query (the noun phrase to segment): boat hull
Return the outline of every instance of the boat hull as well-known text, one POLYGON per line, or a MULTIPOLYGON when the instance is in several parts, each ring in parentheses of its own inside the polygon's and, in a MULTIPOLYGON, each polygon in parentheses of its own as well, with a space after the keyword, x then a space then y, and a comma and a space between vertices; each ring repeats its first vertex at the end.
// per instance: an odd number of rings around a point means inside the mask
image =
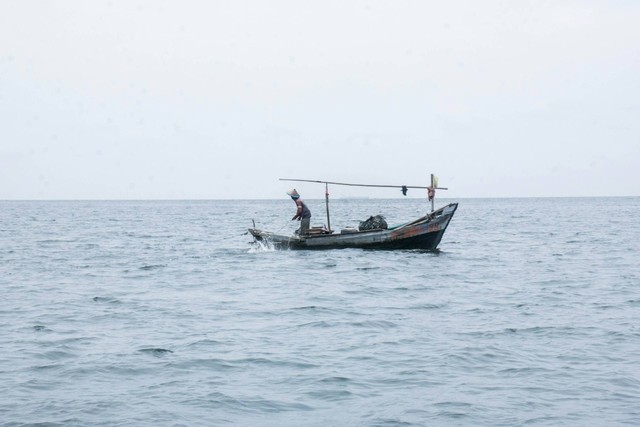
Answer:
POLYGON ((407 249, 436 250, 457 207, 457 202, 441 208, 426 216, 404 225, 387 230, 374 230, 349 233, 315 235, 302 237, 280 235, 253 228, 248 230, 257 241, 261 241, 280 249, 328 249, 351 248, 374 249, 407 249))

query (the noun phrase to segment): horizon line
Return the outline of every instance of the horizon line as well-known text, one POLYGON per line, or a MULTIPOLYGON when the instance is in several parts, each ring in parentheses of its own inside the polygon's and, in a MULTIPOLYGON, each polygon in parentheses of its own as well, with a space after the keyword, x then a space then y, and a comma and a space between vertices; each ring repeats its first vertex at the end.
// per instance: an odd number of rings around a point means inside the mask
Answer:
MULTIPOLYGON (((73 201, 84 202, 132 201, 270 201, 283 200, 287 201, 289 198, 281 198, 83 198, 56 198, 48 199, 44 198, 40 199, 33 198, 17 199, 0 199, 0 202, 69 202, 73 201)), ((449 200, 456 199, 551 199, 571 198, 579 199, 594 198, 636 198, 640 196, 624 195, 609 195, 605 196, 599 195, 594 196, 494 196, 450 197, 442 197, 437 199, 449 200)), ((396 198, 382 197, 336 197, 329 200, 422 200, 427 198, 411 197, 396 198)), ((305 198, 305 200, 317 200, 324 201, 324 198, 305 198)))

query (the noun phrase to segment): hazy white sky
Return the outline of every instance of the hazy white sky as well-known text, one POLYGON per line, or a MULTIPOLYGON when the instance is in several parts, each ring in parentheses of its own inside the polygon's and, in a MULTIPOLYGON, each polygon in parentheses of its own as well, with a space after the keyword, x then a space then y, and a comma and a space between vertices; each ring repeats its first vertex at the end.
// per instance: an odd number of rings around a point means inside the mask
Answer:
MULTIPOLYGON (((0 199, 281 198, 291 185, 277 180, 282 177, 385 184, 427 185, 429 173, 436 173, 451 197, 640 195, 640 1, 634 1, 218 1, 0 1, 0 199)), ((333 196, 396 196, 396 190, 372 190, 334 187, 333 196)), ((323 197, 323 187, 310 184, 296 186, 305 198, 323 197)))

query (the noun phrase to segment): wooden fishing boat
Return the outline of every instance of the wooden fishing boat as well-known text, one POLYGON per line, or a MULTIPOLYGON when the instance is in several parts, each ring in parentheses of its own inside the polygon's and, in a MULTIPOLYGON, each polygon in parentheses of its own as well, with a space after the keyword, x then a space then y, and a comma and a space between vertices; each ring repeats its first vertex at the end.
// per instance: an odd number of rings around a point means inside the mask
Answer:
POLYGON ((347 230, 340 233, 320 233, 303 236, 295 235, 288 236, 260 230, 256 228, 250 228, 249 231, 256 240, 264 242, 280 249, 326 249, 349 248, 380 249, 409 249, 436 250, 458 205, 457 203, 452 203, 414 221, 393 228, 358 231, 347 230))
POLYGON ((280 179, 287 181, 300 181, 326 184, 326 200, 328 228, 312 228, 308 235, 284 235, 261 230, 255 227, 248 230, 256 241, 265 243, 279 249, 327 249, 350 248, 377 249, 417 249, 433 251, 437 248, 458 206, 456 202, 434 210, 434 203, 435 189, 447 189, 437 186, 437 179, 431 174, 431 186, 427 187, 411 186, 373 185, 338 183, 334 182, 291 179, 280 179), (368 230, 350 229, 344 229, 338 234, 331 230, 329 212, 328 184, 374 187, 399 187, 405 196, 408 188, 422 188, 427 189, 431 203, 431 212, 426 215, 408 223, 389 228, 381 228, 368 230))

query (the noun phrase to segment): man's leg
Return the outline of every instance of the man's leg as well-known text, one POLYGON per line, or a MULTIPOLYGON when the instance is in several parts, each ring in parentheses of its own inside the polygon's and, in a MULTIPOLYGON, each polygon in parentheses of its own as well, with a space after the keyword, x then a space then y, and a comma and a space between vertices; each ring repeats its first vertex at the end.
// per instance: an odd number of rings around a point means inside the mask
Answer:
POLYGON ((310 218, 303 218, 301 221, 300 234, 303 235, 304 235, 308 234, 310 226, 310 218))

